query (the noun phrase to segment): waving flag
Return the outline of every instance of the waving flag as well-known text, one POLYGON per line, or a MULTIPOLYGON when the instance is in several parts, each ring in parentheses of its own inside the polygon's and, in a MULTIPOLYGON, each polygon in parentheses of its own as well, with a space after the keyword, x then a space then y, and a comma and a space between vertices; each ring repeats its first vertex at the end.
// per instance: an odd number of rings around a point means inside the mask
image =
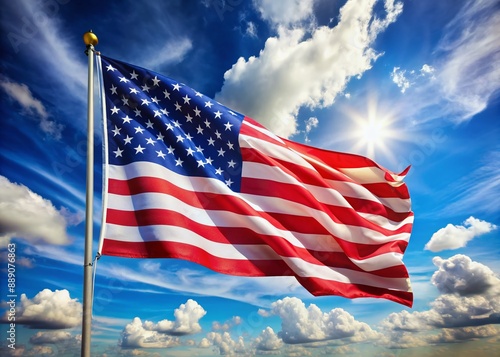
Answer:
POLYGON ((244 276, 294 276, 312 295, 340 295, 348 298, 379 297, 412 306, 412 295, 407 271, 401 259, 409 241, 413 221, 408 190, 402 181, 407 171, 397 175, 360 156, 323 150, 286 140, 271 133, 254 120, 229 109, 183 84, 148 70, 101 56, 104 98, 106 175, 105 219, 99 253, 103 255, 149 258, 178 258, 195 262, 221 273, 244 276))

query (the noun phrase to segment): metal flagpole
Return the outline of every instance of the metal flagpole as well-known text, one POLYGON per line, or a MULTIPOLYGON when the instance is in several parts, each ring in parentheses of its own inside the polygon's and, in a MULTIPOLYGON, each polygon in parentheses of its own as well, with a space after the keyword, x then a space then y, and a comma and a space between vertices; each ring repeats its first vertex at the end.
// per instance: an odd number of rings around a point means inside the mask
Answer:
POLYGON ((93 90, 94 82, 93 78, 94 70, 94 47, 99 42, 97 37, 91 30, 83 35, 83 39, 86 46, 86 53, 88 57, 88 108, 87 153, 86 182, 86 215, 85 238, 84 267, 83 306, 82 326, 81 357, 90 357, 91 333, 92 305, 92 292, 93 288, 92 277, 92 258, 93 228, 93 203, 94 187, 93 183, 94 179, 94 107, 93 103, 94 95, 93 90))

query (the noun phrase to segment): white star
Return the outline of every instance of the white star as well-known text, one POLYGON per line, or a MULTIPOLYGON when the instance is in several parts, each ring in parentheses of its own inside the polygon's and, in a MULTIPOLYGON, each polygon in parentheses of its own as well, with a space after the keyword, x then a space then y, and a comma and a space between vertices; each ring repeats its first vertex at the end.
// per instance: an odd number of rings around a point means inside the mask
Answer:
POLYGON ((120 81, 121 82, 123 82, 126 83, 130 81, 124 77, 119 77, 120 81))
POLYGON ((112 136, 120 135, 121 128, 118 128, 115 124, 115 129, 111 131, 115 134, 112 136))
POLYGON ((134 110, 135 116, 142 117, 140 110, 137 108, 134 110))
POLYGON ((122 99, 121 99, 123 103, 123 105, 128 105, 128 98, 126 98, 123 96, 122 95, 122 99))
POLYGON ((190 156, 195 156, 193 155, 194 151, 192 148, 189 147, 185 150, 187 151, 187 155, 190 156))
POLYGON ((230 150, 234 150, 234 144, 229 141, 228 140, 227 144, 230 150))
POLYGON ((115 152, 115 158, 118 157, 122 157, 123 150, 122 150, 119 148, 118 147, 116 151, 113 151, 114 154, 115 152))
POLYGON ((146 123, 147 128, 153 128, 154 123, 152 123, 148 118, 148 121, 146 123))
POLYGON ((208 101, 206 102, 205 103, 205 107, 207 107, 212 108, 210 107, 214 104, 209 101, 208 101))
POLYGON ((159 83, 160 81, 157 77, 156 75, 152 80, 154 82, 154 86, 159 86, 159 83))
POLYGON ((197 130, 197 134, 203 134, 203 130, 204 130, 200 125, 195 129, 197 130))
POLYGON ((155 143, 153 139, 151 138, 147 138, 146 140, 147 144, 153 145, 153 147, 155 143))
POLYGON ((117 86, 116 88, 113 84, 110 89, 112 94, 117 94, 117 86))
POLYGON ((176 166, 181 166, 182 168, 182 165, 183 161, 179 158, 175 161, 176 163, 175 167, 176 166))
POLYGON ((203 168, 205 164, 202 160, 198 160, 197 163, 198 163, 198 167, 202 166, 203 168))
POLYGON ((174 128, 173 127, 171 124, 172 123, 167 123, 166 126, 167 130, 172 130, 172 132, 174 128))
POLYGON ((132 87, 128 88, 130 89, 130 93, 137 94, 138 92, 138 90, 132 87))
POLYGON ((164 159, 166 155, 166 154, 163 153, 161 149, 160 151, 156 151, 157 155, 157 157, 160 157, 164 159))
POLYGON ((175 105, 177 111, 181 111, 181 105, 177 102, 173 105, 175 105))
POLYGON ((163 93, 165 97, 166 98, 170 99, 170 93, 166 90, 164 90, 163 93))
POLYGON ((229 109, 229 113, 234 116, 236 116, 238 115, 234 112, 230 110, 229 109))
POLYGON ((208 145, 214 146, 215 141, 214 139, 210 137, 208 140, 208 145))
POLYGON ((115 106, 113 106, 115 107, 111 109, 112 113, 113 114, 117 114, 120 109, 115 106))
POLYGON ((211 165, 213 161, 213 159, 211 159, 210 157, 206 159, 206 164, 211 165))
POLYGON ((116 70, 111 64, 106 67, 108 72, 109 71, 111 70, 112 72, 116 70))
POLYGON ((135 128, 135 133, 141 133, 141 134, 146 130, 142 128, 143 127, 138 126, 136 127, 135 128))
POLYGON ((233 168, 235 167, 236 163, 236 162, 232 160, 228 162, 228 167, 233 168))
POLYGON ((124 142, 125 146, 127 144, 131 144, 131 142, 133 138, 134 137, 129 137, 128 134, 126 138, 124 138, 124 142))
POLYGON ((220 167, 216 169, 215 173, 219 175, 222 175, 223 171, 220 167))
POLYGON ((218 151, 218 156, 224 156, 225 152, 221 147, 218 151))
POLYGON ((199 147, 196 147, 196 151, 202 153, 203 153, 203 149, 204 150, 201 146, 197 146, 199 147))
POLYGON ((134 72, 136 71, 134 69, 132 73, 130 73, 131 79, 138 79, 138 74, 134 72))
POLYGON ((162 108, 160 111, 166 116, 170 115, 169 114, 169 113, 166 109, 162 108))
POLYGON ((168 154, 173 154, 175 150, 176 149, 171 146, 170 146, 166 149, 168 150, 168 154))
POLYGON ((156 98, 156 96, 152 98, 152 101, 156 104, 160 103, 159 102, 159 99, 156 98))
POLYGON ((208 129, 209 128, 210 128, 211 123, 207 120, 209 119, 206 119, 204 123, 208 129))
POLYGON ((161 117, 162 115, 160 111, 158 110, 154 110, 154 117, 161 117))
POLYGON ((183 97, 184 103, 185 104, 189 104, 189 103, 191 99, 192 98, 188 97, 187 93, 185 97, 183 97))
POLYGON ((203 95, 203 94, 197 91, 195 91, 195 95, 199 97, 202 97, 203 95))
POLYGON ((177 140, 177 142, 183 142, 184 140, 184 139, 181 135, 177 135, 179 136, 176 136, 177 140))
POLYGON ((164 137, 160 132, 157 136, 157 140, 159 141, 163 141, 164 137))
POLYGON ((186 120, 186 122, 192 122, 193 117, 192 117, 188 114, 189 115, 185 116, 186 120))
POLYGON ((221 118, 222 113, 219 111, 215 112, 214 111, 215 117, 216 118, 221 118))
POLYGON ((146 149, 144 148, 143 148, 139 145, 133 149, 137 150, 136 151, 136 154, 140 153, 138 152, 142 153, 144 153, 142 152, 146 149))
POLYGON ((190 140, 191 142, 193 137, 188 133, 186 133, 185 137, 186 135, 186 139, 190 140))
POLYGON ((128 123, 133 120, 127 115, 123 118, 122 118, 123 120, 123 124, 128 123))
POLYGON ((225 125, 224 123, 225 129, 226 130, 231 130, 231 127, 234 125, 229 122, 228 121, 225 125))
POLYGON ((142 101, 141 105, 145 105, 149 106, 150 102, 146 99, 142 99, 142 101))
POLYGON ((174 126, 178 128, 181 126, 179 122, 176 120, 174 121, 173 122, 174 126))
POLYGON ((173 89, 179 91, 181 87, 178 83, 177 83, 173 85, 173 89))
POLYGON ((142 91, 149 92, 150 87, 147 86, 147 84, 145 84, 141 87, 142 89, 142 91))
POLYGON ((233 183, 231 179, 227 179, 229 180, 225 180, 225 184, 229 187, 230 187, 232 183, 233 183))
POLYGON ((195 109, 192 110, 195 112, 195 116, 196 116, 200 117, 201 111, 202 110, 199 110, 196 106, 195 109))
POLYGON ((219 140, 220 138, 221 140, 221 132, 220 134, 218 130, 216 130, 215 134, 219 140))

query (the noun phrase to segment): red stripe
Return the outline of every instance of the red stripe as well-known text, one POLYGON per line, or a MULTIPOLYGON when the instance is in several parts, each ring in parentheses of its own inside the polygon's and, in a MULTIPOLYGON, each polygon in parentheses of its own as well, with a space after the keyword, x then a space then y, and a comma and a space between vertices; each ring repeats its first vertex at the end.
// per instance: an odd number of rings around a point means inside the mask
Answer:
MULTIPOLYGON (((117 241, 106 237, 106 244, 103 248, 102 254, 107 255, 134 258, 175 258, 187 260, 204 266, 215 271, 226 274, 240 276, 295 276, 294 272, 282 261, 256 260, 239 260, 223 259, 213 256, 199 248, 181 243, 159 241, 134 243, 117 241)), ((412 307, 412 293, 386 289, 357 284, 348 284, 317 278, 305 278, 296 276, 297 280, 309 291, 315 296, 330 295, 340 295, 348 298, 371 297, 384 298, 412 307)))

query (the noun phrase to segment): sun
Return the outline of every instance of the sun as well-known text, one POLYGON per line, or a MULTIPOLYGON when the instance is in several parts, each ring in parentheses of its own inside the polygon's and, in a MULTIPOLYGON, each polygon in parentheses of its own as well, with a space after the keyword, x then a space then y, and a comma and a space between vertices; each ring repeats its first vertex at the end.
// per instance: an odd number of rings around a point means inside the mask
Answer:
POLYGON ((371 157, 375 155, 376 149, 381 149, 385 147, 391 135, 390 121, 382 117, 369 117, 365 119, 356 121, 357 126, 354 135, 358 140, 357 146, 365 147, 367 155, 371 157))

